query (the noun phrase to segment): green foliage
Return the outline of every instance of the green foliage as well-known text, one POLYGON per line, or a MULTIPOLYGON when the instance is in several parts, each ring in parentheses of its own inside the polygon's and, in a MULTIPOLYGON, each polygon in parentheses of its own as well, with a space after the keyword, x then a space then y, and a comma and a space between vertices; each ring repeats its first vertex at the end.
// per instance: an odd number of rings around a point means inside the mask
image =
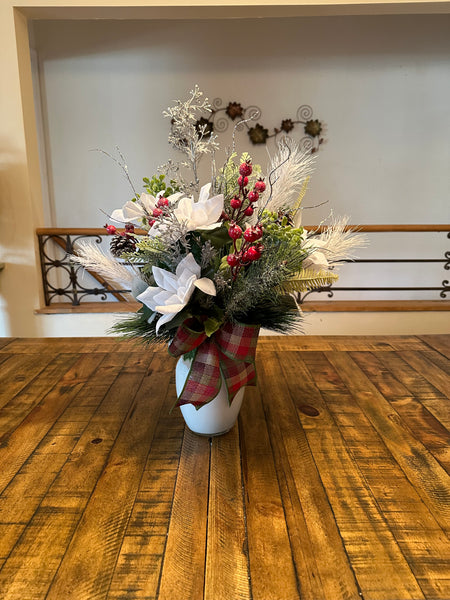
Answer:
POLYGON ((169 196, 181 190, 179 189, 177 184, 174 180, 170 180, 169 184, 166 183, 165 178, 165 173, 160 175, 154 175, 151 180, 147 177, 143 178, 144 188, 148 193, 155 197, 156 197, 159 192, 164 192, 164 196, 169 196))
MULTIPOLYGON (((302 262, 307 255, 299 246, 295 246, 290 239, 280 239, 276 236, 268 234, 263 237, 264 250, 260 259, 248 265, 239 275, 232 285, 226 288, 222 292, 226 318, 243 322, 259 322, 277 331, 277 319, 280 318, 280 326, 283 327, 284 319, 282 315, 285 309, 277 310, 276 306, 286 307, 285 293, 281 287, 284 282, 290 279, 300 270, 302 262)), ((292 318, 287 316, 288 323, 292 318)))
MULTIPOLYGON (((221 169, 214 183, 214 190, 216 194, 223 194, 225 200, 224 209, 226 213, 230 208, 229 203, 230 199, 239 193, 238 176, 239 178, 239 167, 244 161, 251 160, 251 156, 245 151, 241 156, 239 162, 236 161, 237 153, 233 152, 228 158, 224 165, 221 169)), ((262 171, 260 165, 252 163, 253 170, 252 174, 249 178, 248 188, 251 189, 256 181, 261 175, 262 171)))
POLYGON ((237 322, 244 322, 247 324, 260 324, 266 329, 282 334, 287 333, 302 333, 302 322, 295 302, 291 296, 287 295, 279 296, 275 294, 272 298, 268 296, 262 299, 250 312, 244 313, 237 312, 234 317, 237 322))
POLYGON ((124 339, 135 339, 147 345, 153 345, 166 344, 171 340, 172 336, 169 332, 160 330, 156 335, 156 326, 154 317, 149 324, 149 319, 151 320, 154 314, 148 307, 143 306, 138 311, 116 322, 112 327, 109 332, 118 335, 124 339))

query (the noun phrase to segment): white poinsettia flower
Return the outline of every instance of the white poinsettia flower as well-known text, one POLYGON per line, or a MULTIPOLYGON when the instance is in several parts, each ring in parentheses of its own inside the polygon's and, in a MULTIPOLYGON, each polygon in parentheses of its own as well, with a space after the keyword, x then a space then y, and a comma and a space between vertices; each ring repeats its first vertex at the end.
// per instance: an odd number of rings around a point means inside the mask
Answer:
POLYGON ((186 232, 193 231, 199 229, 207 230, 212 229, 220 225, 219 219, 224 207, 224 198, 222 194, 209 198, 211 182, 201 188, 198 201, 195 201, 193 197, 182 197, 174 211, 175 216, 186 232))
MULTIPOLYGON (((150 194, 143 192, 136 201, 127 201, 122 208, 114 210, 110 218, 114 221, 121 223, 128 223, 142 224, 142 219, 152 217, 153 210, 155 209, 159 198, 163 196, 163 192, 159 192, 156 197, 150 194)), ((179 192, 168 197, 169 204, 177 201, 182 194, 179 192)))
POLYGON ((142 193, 137 201, 127 201, 121 209, 115 209, 111 215, 111 220, 121 223, 130 223, 141 224, 143 218, 151 215, 156 205, 157 199, 153 196, 146 193, 142 193))
POLYGON ((207 278, 200 278, 201 268, 196 262, 192 254, 190 252, 178 265, 175 273, 154 266, 152 269, 156 287, 150 286, 142 293, 136 297, 137 299, 154 311, 162 314, 157 323, 156 334, 162 325, 168 322, 187 305, 196 287, 205 293, 211 295, 216 295, 216 290, 213 281, 207 278))

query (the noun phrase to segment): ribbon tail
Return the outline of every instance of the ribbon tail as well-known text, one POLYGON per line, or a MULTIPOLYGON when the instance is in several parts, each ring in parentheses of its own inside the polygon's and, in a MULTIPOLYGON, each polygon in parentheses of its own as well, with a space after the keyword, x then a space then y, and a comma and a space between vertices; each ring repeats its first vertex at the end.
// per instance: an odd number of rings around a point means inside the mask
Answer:
POLYGON ((195 357, 192 362, 191 368, 182 391, 178 399, 177 406, 181 406, 185 404, 192 404, 197 408, 211 401, 219 392, 221 385, 221 377, 219 359, 219 351, 213 342, 209 338, 197 348, 195 357))

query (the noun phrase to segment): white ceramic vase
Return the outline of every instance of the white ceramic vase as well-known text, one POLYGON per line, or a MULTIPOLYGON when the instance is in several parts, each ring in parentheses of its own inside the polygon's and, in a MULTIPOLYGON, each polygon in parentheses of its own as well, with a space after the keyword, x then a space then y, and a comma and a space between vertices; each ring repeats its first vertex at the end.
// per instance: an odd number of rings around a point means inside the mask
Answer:
MULTIPOLYGON (((245 389, 244 387, 239 390, 230 406, 228 397, 226 385, 222 375, 222 383, 219 392, 212 401, 197 409, 191 404, 187 404, 180 407, 182 414, 189 429, 197 434, 207 436, 216 436, 225 433, 231 429, 236 422, 243 400, 245 389)), ((182 355, 178 361, 176 367, 176 388, 178 397, 181 394, 190 371, 191 360, 185 360, 182 355)))

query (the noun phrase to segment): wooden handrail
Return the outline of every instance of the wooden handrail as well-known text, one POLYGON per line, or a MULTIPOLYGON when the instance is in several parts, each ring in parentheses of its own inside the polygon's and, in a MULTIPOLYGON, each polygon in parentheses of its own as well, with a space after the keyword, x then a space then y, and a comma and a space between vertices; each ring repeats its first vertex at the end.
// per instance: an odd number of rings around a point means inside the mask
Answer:
MULTIPOLYGON (((450 224, 369 224, 363 225, 355 224, 346 226, 345 230, 356 230, 360 232, 372 233, 381 232, 439 232, 450 231, 450 224)), ((36 229, 37 235, 94 235, 107 235, 105 228, 51 228, 40 228, 36 229)), ((304 228, 308 230, 316 230, 320 232, 327 229, 326 225, 321 226, 305 225, 304 228)), ((146 235, 147 231, 140 229, 134 231, 139 235, 146 235)), ((118 229, 118 231, 123 231, 123 229, 118 229)))

